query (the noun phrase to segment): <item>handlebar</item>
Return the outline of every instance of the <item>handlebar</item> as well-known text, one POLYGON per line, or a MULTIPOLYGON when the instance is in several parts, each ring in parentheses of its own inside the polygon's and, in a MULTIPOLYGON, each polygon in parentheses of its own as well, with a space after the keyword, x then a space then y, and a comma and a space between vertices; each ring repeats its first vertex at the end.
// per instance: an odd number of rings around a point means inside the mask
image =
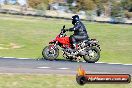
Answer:
POLYGON ((65 29, 65 24, 61 30, 61 33, 59 34, 63 34, 69 29, 65 29))
POLYGON ((61 29, 61 33, 65 33, 68 29, 61 29))

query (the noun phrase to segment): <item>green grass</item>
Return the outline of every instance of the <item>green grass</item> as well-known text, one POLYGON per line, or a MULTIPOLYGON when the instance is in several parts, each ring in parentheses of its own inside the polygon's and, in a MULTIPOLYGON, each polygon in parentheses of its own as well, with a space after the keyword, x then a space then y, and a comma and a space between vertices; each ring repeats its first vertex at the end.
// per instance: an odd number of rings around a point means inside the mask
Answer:
MULTIPOLYGON (((41 57, 41 52, 44 46, 48 45, 48 42, 53 39, 54 39, 56 35, 60 32, 60 30, 64 24, 68 28, 72 26, 71 21, 50 19, 46 19, 37 17, 38 18, 32 17, 23 17, 7 15, 0 14, 0 56, 19 57, 36 58, 41 57), (16 46, 20 46, 20 48, 12 48, 12 43, 18 45, 16 46), (1 49, 1 47, 3 48, 5 49, 1 49)), ((101 49, 102 49, 101 53, 101 57, 99 61, 103 62, 124 63, 132 63, 132 26, 130 25, 120 25, 108 24, 89 22, 84 22, 85 25, 91 38, 95 38, 100 41, 101 49)), ((61 54, 58 58, 62 58, 61 54)), ((68 33, 71 34, 73 33, 68 33)))
POLYGON ((128 84, 86 84, 83 86, 79 86, 81 85, 77 84, 75 76, 71 76, 57 75, 36 75, 34 74, 30 75, 32 74, 28 75, 24 75, 16 74, 18 75, 8 74, 1 74, 0 77, 0 88, 132 88, 132 83, 128 84))

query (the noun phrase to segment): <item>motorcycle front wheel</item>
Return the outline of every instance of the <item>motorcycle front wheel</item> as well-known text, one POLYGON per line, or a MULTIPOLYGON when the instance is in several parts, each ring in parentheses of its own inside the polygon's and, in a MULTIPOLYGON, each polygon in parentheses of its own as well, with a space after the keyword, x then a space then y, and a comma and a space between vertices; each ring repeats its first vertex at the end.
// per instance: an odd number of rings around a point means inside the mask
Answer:
POLYGON ((96 46, 92 46, 94 47, 90 47, 92 48, 88 50, 88 54, 84 56, 83 57, 86 62, 90 63, 94 63, 98 61, 100 57, 100 51, 96 46))
POLYGON ((59 49, 55 48, 56 49, 52 49, 51 46, 47 46, 43 49, 42 53, 42 57, 43 55, 44 59, 49 60, 53 60, 57 58, 59 54, 59 49))

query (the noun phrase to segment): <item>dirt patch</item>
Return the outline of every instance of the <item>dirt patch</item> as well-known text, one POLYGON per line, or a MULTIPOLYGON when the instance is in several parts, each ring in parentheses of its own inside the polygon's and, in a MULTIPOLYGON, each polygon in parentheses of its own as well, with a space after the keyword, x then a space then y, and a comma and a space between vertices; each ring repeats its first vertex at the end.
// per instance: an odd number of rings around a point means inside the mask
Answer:
POLYGON ((16 49, 24 47, 15 43, 10 43, 9 45, 11 49, 16 49))
POLYGON ((24 46, 14 43, 11 43, 7 44, 0 44, 0 50, 9 49, 18 49, 23 47, 24 46))

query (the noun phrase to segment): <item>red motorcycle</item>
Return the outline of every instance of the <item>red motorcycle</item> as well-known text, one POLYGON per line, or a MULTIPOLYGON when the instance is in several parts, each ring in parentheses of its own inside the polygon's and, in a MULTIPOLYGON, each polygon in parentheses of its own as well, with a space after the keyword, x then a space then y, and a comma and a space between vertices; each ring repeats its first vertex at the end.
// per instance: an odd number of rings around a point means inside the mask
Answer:
POLYGON ((49 42, 49 46, 47 46, 43 49, 42 54, 44 58, 44 59, 53 60, 57 58, 59 54, 59 48, 60 46, 63 52, 63 57, 67 59, 73 61, 71 60, 76 60, 81 57, 83 57, 83 58, 86 62, 93 63, 97 62, 99 60, 100 56, 100 50, 101 52, 100 45, 99 46, 98 41, 95 39, 90 39, 79 41, 78 41, 77 45, 77 49, 74 49, 72 46, 72 44, 70 40, 70 37, 67 36, 64 30, 65 29, 65 25, 64 24, 63 28, 58 36, 55 36, 57 37, 53 40, 49 42))

